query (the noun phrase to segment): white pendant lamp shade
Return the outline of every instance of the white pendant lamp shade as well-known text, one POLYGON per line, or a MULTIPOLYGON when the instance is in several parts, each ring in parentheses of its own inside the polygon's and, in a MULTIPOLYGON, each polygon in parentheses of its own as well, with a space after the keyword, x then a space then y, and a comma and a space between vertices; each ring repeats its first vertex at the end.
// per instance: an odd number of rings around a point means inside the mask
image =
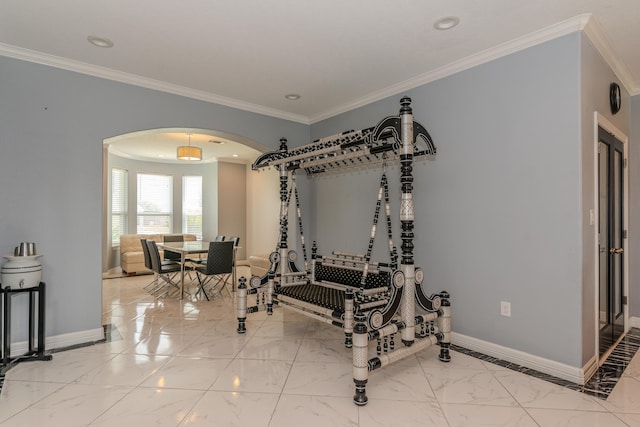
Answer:
POLYGON ((188 134, 189 138, 189 146, 177 146, 177 158, 180 160, 184 160, 197 161, 202 160, 202 150, 200 147, 190 146, 190 140, 191 134, 188 134))

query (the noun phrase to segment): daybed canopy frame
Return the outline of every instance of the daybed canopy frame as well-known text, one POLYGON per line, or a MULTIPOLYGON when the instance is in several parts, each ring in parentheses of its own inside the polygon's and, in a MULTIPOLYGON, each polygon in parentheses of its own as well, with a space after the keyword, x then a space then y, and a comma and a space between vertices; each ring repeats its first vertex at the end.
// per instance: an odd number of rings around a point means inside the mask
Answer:
POLYGON ((279 150, 263 154, 252 165, 255 170, 273 165, 280 173, 280 237, 276 250, 270 255, 271 267, 264 277, 252 277, 248 289, 243 278, 238 289, 238 333, 246 332, 245 320, 248 313, 265 310, 271 315, 275 303, 345 329, 345 345, 353 348, 353 372, 356 389, 353 402, 364 406, 368 401, 365 390, 369 372, 417 352, 433 344, 440 343, 440 361, 450 361, 450 306, 448 293, 444 291, 427 296, 421 286, 424 276, 423 270, 414 266, 414 256, 413 163, 414 159, 435 156, 436 149, 429 134, 423 126, 414 121, 409 97, 402 97, 399 115, 385 118, 374 127, 355 131, 350 131, 317 140, 310 144, 289 150, 283 137, 279 150), (332 256, 317 256, 314 243, 311 271, 300 271, 296 265, 296 252, 288 250, 288 198, 287 184, 291 175, 297 171, 303 171, 311 175, 383 163, 399 163, 401 169, 400 182, 401 192, 400 219, 402 244, 399 270, 394 264, 372 263, 362 255, 334 252, 332 256), (314 294, 328 295, 332 302, 326 304, 307 298, 305 287, 312 288, 314 294), (354 276, 348 271, 359 270, 362 264, 362 284, 352 284, 353 280, 340 282, 339 277, 354 276), (378 356, 368 359, 369 341, 378 340, 378 356), (247 307, 247 294, 257 294, 256 306, 247 307), (394 336, 400 332, 403 347, 394 349, 394 336), (416 303, 425 310, 426 314, 416 314, 416 303), (385 342, 384 353, 380 350, 382 338, 385 342))

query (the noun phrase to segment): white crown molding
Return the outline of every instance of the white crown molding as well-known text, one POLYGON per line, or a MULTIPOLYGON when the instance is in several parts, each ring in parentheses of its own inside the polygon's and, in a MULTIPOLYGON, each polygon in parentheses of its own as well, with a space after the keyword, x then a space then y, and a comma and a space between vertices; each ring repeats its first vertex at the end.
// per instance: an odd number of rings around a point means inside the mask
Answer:
POLYGON ((477 66, 574 32, 584 31, 600 54, 621 80, 621 82, 631 95, 640 94, 640 86, 634 83, 624 63, 619 61, 600 27, 591 14, 582 14, 545 28, 507 42, 492 48, 472 55, 406 81, 393 85, 372 93, 351 103, 343 105, 339 107, 310 118, 312 124, 340 114, 398 94, 477 66))
POLYGON ((272 117, 310 125, 307 117, 269 108, 206 92, 164 82, 157 80, 93 65, 35 51, 0 43, 0 55, 71 71, 128 84, 208 102, 272 117))
POLYGON ((620 80, 620 82, 629 93, 632 96, 640 94, 640 86, 633 78, 625 64, 615 55, 615 51, 595 17, 591 17, 586 24, 583 31, 600 55, 613 71, 620 80))
POLYGON ((315 123, 345 112, 352 110, 423 85, 514 53, 539 44, 583 29, 590 18, 591 14, 583 14, 507 42, 486 50, 482 51, 418 76, 397 84, 381 89, 355 101, 311 118, 311 123, 315 123))
POLYGON ((548 359, 533 355, 524 352, 453 332, 452 333, 452 343, 471 350, 525 367, 578 384, 583 385, 589 377, 584 376, 589 372, 593 371, 593 361, 589 361, 583 368, 574 367, 548 359))
POLYGON ((293 114, 181 86, 101 67, 0 43, 0 55, 32 62, 159 91, 187 97, 259 114, 309 125, 398 94, 477 66, 577 31, 583 31, 603 58, 612 69, 631 96, 640 94, 640 84, 634 82, 626 66, 618 59, 600 26, 591 14, 582 14, 486 50, 397 84, 386 87, 354 101, 310 117, 293 114))

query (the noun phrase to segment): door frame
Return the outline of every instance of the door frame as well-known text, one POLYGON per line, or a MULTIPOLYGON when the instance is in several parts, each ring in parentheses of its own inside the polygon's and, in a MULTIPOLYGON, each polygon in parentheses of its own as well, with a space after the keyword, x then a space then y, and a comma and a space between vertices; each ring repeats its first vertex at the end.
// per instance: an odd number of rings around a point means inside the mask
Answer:
POLYGON ((594 215, 591 222, 594 228, 593 232, 594 240, 594 282, 593 289, 595 298, 594 303, 595 346, 594 353, 597 360, 597 366, 601 365, 609 354, 609 350, 600 357, 599 355, 599 334, 600 330, 599 317, 600 308, 599 303, 599 279, 600 275, 599 262, 599 248, 597 226, 599 224, 598 175, 599 166, 598 163, 598 150, 599 142, 598 129, 602 128, 611 134, 623 144, 623 154, 626 167, 624 167, 623 174, 624 191, 623 192, 623 216, 624 214, 623 226, 627 233, 627 237, 624 242, 623 263, 623 281, 624 295, 627 296, 627 304, 623 305, 624 329, 625 334, 629 329, 629 303, 628 299, 629 291, 629 269, 628 236, 630 235, 629 226, 629 163, 628 165, 629 138, 621 131, 609 120, 601 114, 596 111, 594 114, 594 141, 593 145, 594 153, 594 180, 593 209, 594 215))

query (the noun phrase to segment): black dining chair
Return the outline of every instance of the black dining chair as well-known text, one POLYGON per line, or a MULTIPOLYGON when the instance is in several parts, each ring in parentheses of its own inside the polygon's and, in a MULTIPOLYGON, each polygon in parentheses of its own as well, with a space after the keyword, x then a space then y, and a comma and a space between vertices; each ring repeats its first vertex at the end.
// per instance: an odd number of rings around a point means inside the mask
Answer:
POLYGON ((233 241, 234 243, 234 247, 238 248, 237 247, 239 243, 240 238, 235 236, 231 236, 227 238, 226 237, 226 241, 233 241))
MULTIPOLYGON (((144 258, 144 264, 147 269, 151 271, 152 271, 151 256, 150 258, 149 250, 147 244, 147 239, 143 238, 140 239, 144 258)), ((154 274, 154 279, 147 285, 143 288, 148 291, 157 283, 157 282, 154 274)))
POLYGON ((225 236, 223 235, 217 235, 214 240, 216 242, 220 242, 225 241, 225 236))
MULTIPOLYGON (((179 253, 164 249, 164 259, 174 261, 181 262, 181 254, 179 253)), ((184 242, 184 236, 179 234, 173 235, 163 235, 163 242, 167 243, 168 242, 184 242)))
POLYGON ((233 265, 232 284, 232 289, 234 293, 236 289, 236 277, 235 273, 236 263, 236 257, 240 239, 241 238, 236 236, 232 236, 226 239, 230 241, 234 242, 233 261, 233 265))
POLYGON ((224 289, 229 277, 233 271, 233 263, 234 241, 224 241, 222 242, 210 242, 207 257, 206 264, 202 264, 195 267, 198 280, 198 293, 202 293, 208 301, 211 294, 216 290, 218 294, 224 289))
POLYGON ((151 263, 151 269, 154 273, 156 282, 156 286, 154 287, 152 292, 154 296, 158 297, 168 295, 173 290, 180 291, 180 285, 175 280, 176 275, 181 272, 181 265, 172 261, 162 261, 160 255, 156 242, 152 240, 148 240, 146 241, 151 263))

